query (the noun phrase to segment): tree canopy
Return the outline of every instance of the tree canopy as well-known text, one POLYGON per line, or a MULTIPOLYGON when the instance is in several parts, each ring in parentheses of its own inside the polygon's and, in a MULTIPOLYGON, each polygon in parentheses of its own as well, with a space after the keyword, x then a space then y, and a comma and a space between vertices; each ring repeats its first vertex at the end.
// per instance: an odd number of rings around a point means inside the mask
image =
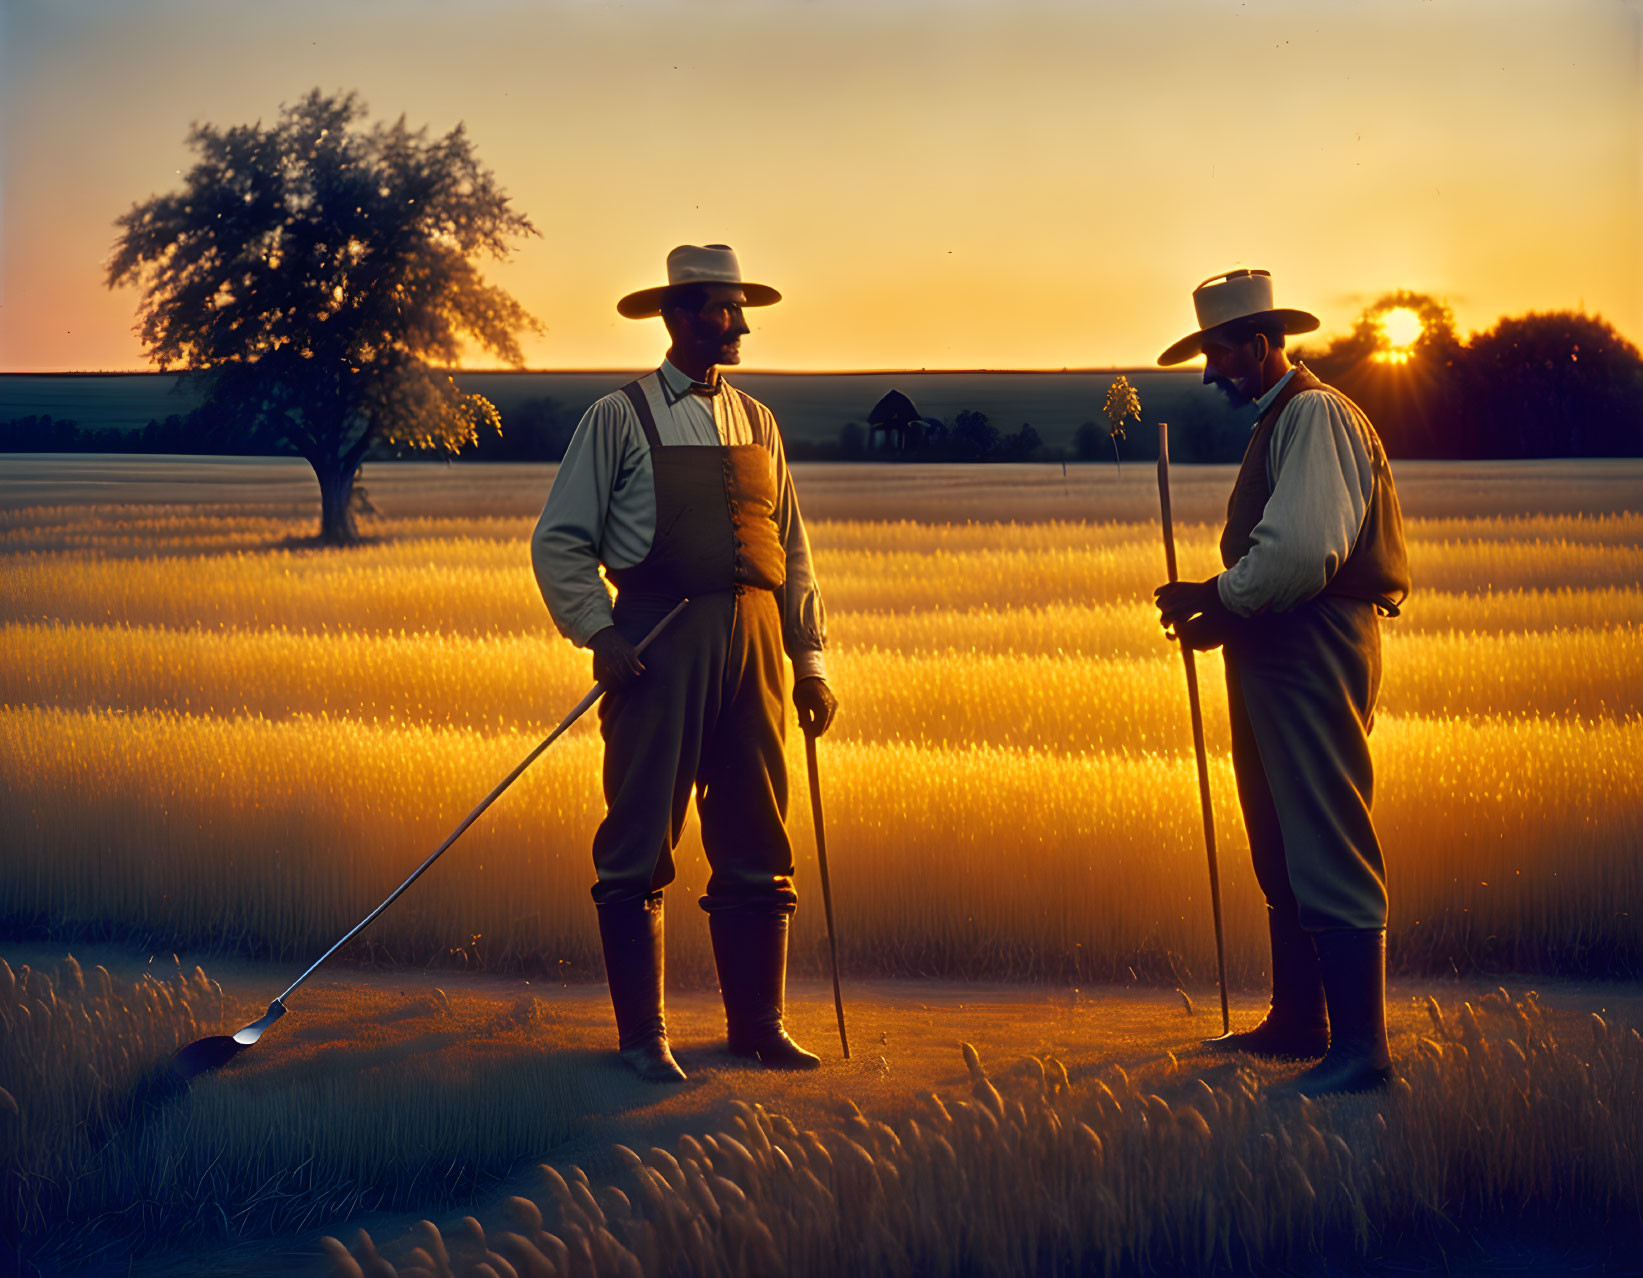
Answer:
POLYGON ((1537 458, 1557 456, 1631 456, 1643 453, 1643 355, 1600 317, 1566 310, 1501 318, 1493 328, 1459 339, 1449 309, 1428 295, 1405 290, 1383 296, 1362 312, 1350 334, 1337 338, 1322 352, 1295 351, 1326 381, 1337 386, 1366 409, 1392 456, 1443 458, 1537 458), (1417 338, 1403 351, 1392 352, 1380 321, 1398 308, 1414 311, 1422 324, 1417 338))
POLYGON ((155 363, 206 378, 210 403, 235 414, 248 434, 288 444, 313 465, 322 495, 321 540, 338 543, 355 540, 351 499, 360 464, 374 442, 450 453, 475 439, 479 425, 499 426, 496 409, 481 396, 461 393, 447 371, 471 344, 516 367, 524 364, 517 334, 541 327, 512 296, 482 279, 474 258, 506 258, 512 240, 538 234, 477 159, 462 125, 436 139, 404 122, 365 125, 366 108, 354 93, 326 95, 316 89, 282 112, 272 127, 194 125, 187 140, 199 157, 179 191, 138 203, 117 221, 120 231, 106 277, 110 286, 142 286, 136 330, 155 363))
POLYGON ((1477 444, 1490 440, 1501 455, 1531 458, 1566 456, 1625 456, 1643 454, 1643 355, 1603 318, 1565 310, 1502 318, 1492 330, 1474 336, 1466 347, 1464 391, 1477 444))

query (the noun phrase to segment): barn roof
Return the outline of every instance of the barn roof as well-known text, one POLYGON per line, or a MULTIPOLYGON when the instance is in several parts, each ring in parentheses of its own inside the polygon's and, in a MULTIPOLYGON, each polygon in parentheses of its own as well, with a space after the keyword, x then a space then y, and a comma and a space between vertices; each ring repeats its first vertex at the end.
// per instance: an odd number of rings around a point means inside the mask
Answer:
POLYGON ((921 419, 922 415, 912 400, 900 390, 892 389, 881 398, 869 413, 867 421, 870 425, 891 424, 900 424, 921 419))

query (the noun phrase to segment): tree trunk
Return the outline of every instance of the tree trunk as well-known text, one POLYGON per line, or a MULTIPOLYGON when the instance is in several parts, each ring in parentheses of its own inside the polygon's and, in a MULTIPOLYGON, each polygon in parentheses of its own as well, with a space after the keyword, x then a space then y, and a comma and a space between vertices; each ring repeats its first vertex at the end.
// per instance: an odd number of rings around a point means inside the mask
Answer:
POLYGON ((320 543, 330 545, 351 545, 359 540, 355 524, 352 498, 358 471, 358 463, 333 459, 323 464, 310 460, 319 482, 322 501, 321 523, 319 537, 320 543))

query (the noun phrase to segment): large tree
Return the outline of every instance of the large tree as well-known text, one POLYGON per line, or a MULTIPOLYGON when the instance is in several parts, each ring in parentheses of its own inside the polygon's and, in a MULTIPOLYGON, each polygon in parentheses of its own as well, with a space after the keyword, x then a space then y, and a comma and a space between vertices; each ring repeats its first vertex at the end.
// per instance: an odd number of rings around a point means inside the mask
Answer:
POLYGON ((194 125, 187 140, 199 157, 180 191, 151 198, 122 216, 107 283, 143 287, 136 330, 156 364, 202 377, 213 405, 236 414, 247 432, 289 443, 315 470, 321 493, 321 540, 335 545, 356 540, 351 500, 360 465, 374 440, 449 453, 473 439, 480 424, 499 425, 496 410, 483 396, 462 394, 448 373, 469 343, 517 367, 524 362, 517 334, 540 327, 513 297, 483 280, 473 259, 506 257, 512 239, 538 234, 475 156, 462 125, 433 140, 399 121, 365 126, 366 109, 355 94, 323 95, 317 89, 282 112, 273 127, 194 125))
POLYGON ((1529 458, 1568 456, 1635 456, 1643 454, 1643 354, 1601 317, 1580 312, 1556 311, 1503 318, 1490 330, 1472 336, 1465 351, 1465 402, 1475 435, 1487 445, 1486 455, 1529 458))

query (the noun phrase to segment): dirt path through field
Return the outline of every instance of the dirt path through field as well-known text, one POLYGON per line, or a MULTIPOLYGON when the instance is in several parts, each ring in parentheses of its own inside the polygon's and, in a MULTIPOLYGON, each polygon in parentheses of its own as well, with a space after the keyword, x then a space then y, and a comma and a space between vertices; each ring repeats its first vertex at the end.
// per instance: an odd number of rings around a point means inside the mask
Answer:
MULTIPOLYGON (((879 1120, 917 1112, 931 1093, 969 1094, 960 1042, 970 1042, 995 1076, 1020 1068, 1028 1055, 1058 1057, 1074 1079, 1119 1066, 1165 1095, 1229 1074, 1236 1066, 1195 1046, 1220 1027, 1214 992, 1196 990, 1191 1011, 1180 993, 1149 988, 1070 989, 915 981, 847 982, 846 993, 852 1060, 841 1059, 829 987, 803 982, 791 991, 789 1023, 796 1037, 823 1055, 824 1067, 810 1074, 771 1074, 734 1060, 723 1051, 721 1008, 714 990, 686 990, 670 997, 670 1022, 680 1060, 691 1080, 679 1089, 648 1086, 629 1076, 614 1060, 609 1006, 603 987, 444 972, 342 970, 318 975, 292 999, 288 1016, 205 1087, 240 1093, 250 1121, 263 1121, 311 1095, 316 1106, 363 1079, 387 1115, 471 1129, 498 1120, 539 1134, 507 1176, 479 1176, 470 1205, 425 1210, 443 1228, 471 1210, 489 1229, 508 1195, 536 1190, 539 1162, 583 1167, 595 1181, 618 1170, 612 1146, 671 1146, 681 1134, 721 1129, 737 1101, 759 1104, 805 1127, 837 1120, 853 1102, 879 1120), (441 1114, 413 1114, 435 1095, 441 1114)), ((1504 984, 1517 997, 1535 988, 1554 1019, 1575 1035, 1594 1011, 1619 1026, 1643 1026, 1643 984, 1586 985, 1524 978, 1499 981, 1401 983, 1391 993, 1394 1051, 1407 1053, 1428 1026, 1428 994, 1448 1010, 1504 984)), ((117 1270, 160 1277, 215 1272, 324 1272, 315 1262, 318 1235, 367 1228, 385 1249, 393 1248, 418 1210, 410 1208, 320 1222, 298 1235, 209 1252, 172 1251, 117 1270)), ((300 968, 205 960, 206 970, 225 987, 228 1031, 258 1015, 300 968)), ((115 949, 79 948, 82 964, 102 963, 118 976, 135 976, 145 963, 115 949)), ((62 950, 10 945, 4 955, 12 962, 51 963, 62 950)), ((1244 993, 1234 998, 1234 1020, 1247 1024, 1264 1000, 1244 993)), ((1294 1067, 1259 1066, 1258 1073, 1276 1083, 1294 1067)), ((152 960, 158 973, 174 971, 170 954, 152 960)))

